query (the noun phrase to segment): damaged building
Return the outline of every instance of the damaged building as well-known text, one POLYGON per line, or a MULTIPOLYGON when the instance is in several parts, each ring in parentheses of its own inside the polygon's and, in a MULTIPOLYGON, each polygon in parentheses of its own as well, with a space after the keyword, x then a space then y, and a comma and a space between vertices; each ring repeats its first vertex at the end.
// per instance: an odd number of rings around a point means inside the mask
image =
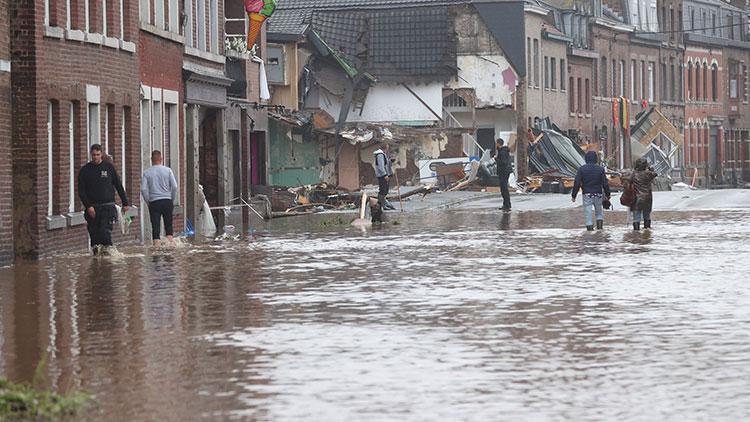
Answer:
POLYGON ((518 75, 478 10, 468 2, 345 1, 336 3, 336 8, 318 5, 313 9, 308 2, 290 0, 281 4, 268 29, 268 76, 273 104, 285 108, 270 113, 268 176, 271 185, 294 186, 324 182, 351 190, 376 182, 372 168, 373 154, 382 140, 391 143, 399 179, 417 184, 432 172, 436 161, 443 163, 469 162, 493 147, 495 138, 515 139, 516 126, 514 104, 518 75))

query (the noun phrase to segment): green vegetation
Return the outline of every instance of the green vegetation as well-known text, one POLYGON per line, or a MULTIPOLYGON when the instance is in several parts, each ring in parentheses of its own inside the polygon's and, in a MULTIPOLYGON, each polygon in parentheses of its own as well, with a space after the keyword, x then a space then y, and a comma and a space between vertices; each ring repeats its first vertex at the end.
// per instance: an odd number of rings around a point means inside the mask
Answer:
MULTIPOLYGON (((36 388, 26 384, 16 384, 0 377, 0 421, 50 421, 65 420, 76 416, 93 398, 88 394, 80 392, 75 392, 64 395, 58 394, 46 389, 36 388)), ((40 385, 43 378, 46 355, 36 368, 34 379, 34 386, 40 385)))
POLYGON ((48 391, 39 391, 27 385, 12 383, 0 377, 0 420, 19 421, 58 420, 71 417, 77 414, 92 398, 86 393, 74 393, 64 396, 48 391))
POLYGON ((323 228, 327 228, 336 227, 346 226, 350 225, 353 220, 351 219, 347 219, 341 216, 337 216, 331 219, 327 219, 320 222, 320 226, 323 228))

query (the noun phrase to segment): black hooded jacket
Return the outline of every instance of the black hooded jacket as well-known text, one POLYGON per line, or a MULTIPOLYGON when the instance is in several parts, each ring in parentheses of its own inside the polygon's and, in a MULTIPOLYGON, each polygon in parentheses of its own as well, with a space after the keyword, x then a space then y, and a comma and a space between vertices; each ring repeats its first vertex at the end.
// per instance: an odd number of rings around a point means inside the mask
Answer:
POLYGON ((596 152, 590 151, 586 153, 585 159, 586 163, 578 169, 572 193, 574 200, 582 187, 584 194, 604 194, 605 197, 609 198, 611 194, 605 170, 603 167, 597 164, 598 159, 596 152))

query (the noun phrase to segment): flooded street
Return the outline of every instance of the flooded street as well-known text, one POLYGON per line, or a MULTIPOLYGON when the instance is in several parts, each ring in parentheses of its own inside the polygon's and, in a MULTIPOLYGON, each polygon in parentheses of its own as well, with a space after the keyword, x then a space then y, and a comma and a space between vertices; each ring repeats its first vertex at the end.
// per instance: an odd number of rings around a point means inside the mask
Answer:
POLYGON ((96 259, 86 256, 67 256, 0 270, 0 375, 16 381, 30 381, 39 362, 45 354, 48 385, 59 390, 79 389, 94 393, 99 404, 88 420, 267 420, 271 421, 428 420, 742 420, 750 416, 750 241, 750 211, 662 211, 654 214, 654 231, 633 232, 626 227, 625 213, 609 213, 605 232, 586 233, 579 209, 500 214, 492 208, 388 215, 401 223, 363 230, 345 225, 332 215, 274 220, 257 240, 203 245, 167 251, 125 247, 123 259, 96 259))

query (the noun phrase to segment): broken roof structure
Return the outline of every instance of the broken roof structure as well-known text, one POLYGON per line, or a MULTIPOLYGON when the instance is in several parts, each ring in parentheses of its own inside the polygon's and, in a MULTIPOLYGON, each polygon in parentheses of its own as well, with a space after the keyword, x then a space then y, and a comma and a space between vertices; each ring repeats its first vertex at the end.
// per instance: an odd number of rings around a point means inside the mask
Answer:
POLYGON ((538 140, 530 145, 529 157, 530 161, 531 173, 571 177, 575 177, 579 167, 585 164, 584 151, 576 144, 571 140, 555 130, 547 129, 534 132, 538 140))
POLYGON ((432 6, 420 8, 328 11, 316 11, 312 14, 310 28, 315 37, 319 37, 329 48, 341 54, 344 60, 355 68, 374 76, 378 81, 389 82, 421 82, 446 81, 456 73, 455 53, 456 43, 452 33, 452 25, 446 26, 449 21, 447 6, 432 6))
POLYGON ((656 108, 652 106, 636 123, 632 128, 631 141, 632 162, 642 157, 647 159, 656 172, 663 176, 672 170, 671 159, 682 144, 682 137, 678 129, 656 108))

